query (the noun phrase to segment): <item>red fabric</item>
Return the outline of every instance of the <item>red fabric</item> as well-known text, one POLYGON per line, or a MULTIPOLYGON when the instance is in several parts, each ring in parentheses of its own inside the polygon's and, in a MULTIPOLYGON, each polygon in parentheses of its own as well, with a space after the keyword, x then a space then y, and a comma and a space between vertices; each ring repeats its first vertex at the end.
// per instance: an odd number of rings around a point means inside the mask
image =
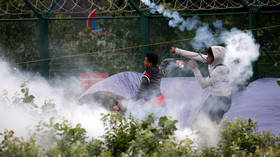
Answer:
POLYGON ((149 75, 145 70, 145 74, 150 78, 154 78, 156 77, 149 75))
POLYGON ((165 104, 166 104, 165 98, 163 94, 159 95, 161 96, 152 99, 148 101, 146 101, 144 105, 147 106, 147 105, 150 106, 161 106, 165 104))
POLYGON ((86 90, 87 89, 98 82, 108 77, 108 74, 104 73, 81 73, 80 75, 79 73, 79 77, 78 75, 80 82, 80 87, 82 90, 86 90))

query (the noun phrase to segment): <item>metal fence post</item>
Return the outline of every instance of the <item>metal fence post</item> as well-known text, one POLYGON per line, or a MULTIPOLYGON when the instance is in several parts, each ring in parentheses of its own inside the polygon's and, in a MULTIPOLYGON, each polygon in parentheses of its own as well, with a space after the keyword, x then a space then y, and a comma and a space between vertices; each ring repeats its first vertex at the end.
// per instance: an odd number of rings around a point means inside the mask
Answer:
MULTIPOLYGON (((145 57, 149 49, 149 47, 147 46, 149 43, 149 21, 148 16, 145 15, 145 13, 142 13, 141 16, 141 27, 142 41, 142 45, 146 45, 142 47, 142 60, 144 63, 145 57)), ((145 70, 145 67, 143 63, 143 70, 145 70)))
MULTIPOLYGON (((249 6, 245 0, 241 0, 242 5, 246 8, 249 9, 249 29, 251 29, 252 31, 252 33, 255 39, 256 39, 257 35, 256 34, 256 30, 254 30, 256 28, 257 20, 257 14, 261 8, 267 1, 268 0, 260 0, 260 4, 259 5, 255 7, 253 6, 249 6)), ((256 80, 257 78, 258 80, 258 61, 255 61, 253 64, 253 72, 254 72, 252 77, 251 80, 252 81, 256 80)))
MULTIPOLYGON (((48 59, 49 57, 49 53, 48 44, 49 46, 48 37, 48 20, 41 17, 39 21, 40 21, 40 59, 48 59)), ((41 61, 40 64, 40 73, 44 78, 48 79, 49 77, 49 61, 47 60, 45 61, 41 61)))
POLYGON ((48 18, 61 1, 62 0, 56 0, 53 2, 52 3, 51 7, 46 14, 43 14, 39 12, 40 11, 36 9, 30 1, 31 0, 23 0, 39 19, 40 25, 40 59, 44 61, 41 61, 40 64, 40 74, 47 79, 49 78, 49 61, 47 60, 49 57, 49 51, 48 46, 49 48, 48 35, 48 18))
MULTIPOLYGON (((134 1, 135 0, 130 0, 130 3, 141 16, 141 29, 142 45, 143 45, 142 52, 142 61, 144 62, 145 57, 147 52, 148 52, 149 36, 149 10, 145 12, 146 11, 141 10, 136 4, 134 1)), ((160 0, 158 0, 154 3, 157 4, 158 4, 160 0)), ((143 68, 141 69, 145 70, 145 67, 143 63, 143 68)))
MULTIPOLYGON (((257 16, 256 13, 253 8, 250 8, 249 11, 249 29, 253 30, 252 31, 252 33, 255 39, 256 39, 257 35, 256 37, 256 30, 254 30, 256 27, 257 18, 255 17, 257 16)), ((251 81, 253 81, 257 79, 258 79, 258 61, 255 61, 253 64, 253 75, 251 79, 251 81)))

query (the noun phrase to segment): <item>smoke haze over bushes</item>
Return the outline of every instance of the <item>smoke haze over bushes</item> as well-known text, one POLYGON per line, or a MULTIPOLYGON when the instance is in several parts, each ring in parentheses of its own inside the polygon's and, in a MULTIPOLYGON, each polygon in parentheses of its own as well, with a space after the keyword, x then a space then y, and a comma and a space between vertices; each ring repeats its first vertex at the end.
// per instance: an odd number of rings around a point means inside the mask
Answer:
POLYGON ((100 137, 104 132, 101 120, 101 113, 107 113, 107 111, 98 105, 91 108, 87 105, 81 105, 76 101, 80 93, 80 88, 79 81, 76 77, 71 77, 58 80, 51 80, 52 85, 42 77, 29 73, 23 73, 14 68, 10 67, 7 62, 6 62, 1 59, 0 64, 0 79, 1 83, 0 92, 1 92, 0 99, 0 111, 1 121, 0 119, 1 132, 5 129, 14 130, 17 135, 27 137, 30 135, 30 131, 41 121, 49 121, 49 117, 54 117, 55 120, 59 121, 66 119, 75 124, 79 123, 88 130, 89 136, 94 137, 100 137), (25 102, 26 97, 30 98, 30 102, 25 102), (35 97, 33 102, 32 96, 35 97))

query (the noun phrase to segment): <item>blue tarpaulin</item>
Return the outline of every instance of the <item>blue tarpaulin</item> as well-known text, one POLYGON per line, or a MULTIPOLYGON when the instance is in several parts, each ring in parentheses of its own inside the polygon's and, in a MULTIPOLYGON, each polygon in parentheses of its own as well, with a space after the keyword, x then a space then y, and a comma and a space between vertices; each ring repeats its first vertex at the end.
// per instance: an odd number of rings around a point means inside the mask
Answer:
MULTIPOLYGON (((250 83, 247 87, 233 95, 233 99, 232 106, 229 111, 229 112, 224 115, 233 121, 235 117, 240 117, 244 119, 249 118, 256 119, 258 123, 258 127, 259 131, 268 130, 278 134, 280 127, 280 87, 276 84, 277 78, 263 78, 250 83)), ((201 88, 194 77, 171 77, 169 78, 163 78, 161 84, 161 91, 165 96, 167 104, 166 105, 166 110, 170 111, 171 115, 175 117, 180 121, 184 121, 183 125, 187 126, 191 124, 192 119, 199 109, 201 104, 207 96, 208 91, 201 88)), ((132 72, 123 72, 114 75, 92 86, 80 96, 80 100, 84 97, 101 91, 108 92, 127 98, 133 96, 136 92, 139 86, 142 73, 132 72)))

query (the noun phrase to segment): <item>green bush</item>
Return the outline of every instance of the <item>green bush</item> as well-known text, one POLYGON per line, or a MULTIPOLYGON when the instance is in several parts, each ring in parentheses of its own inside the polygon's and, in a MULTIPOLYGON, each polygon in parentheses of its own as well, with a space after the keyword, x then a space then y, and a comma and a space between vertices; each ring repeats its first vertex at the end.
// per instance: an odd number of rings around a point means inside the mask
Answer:
MULTIPOLYGON (((25 140, 22 138, 15 137, 13 131, 5 131, 0 134, 1 143, 0 146, 0 156, 7 157, 70 157, 86 157, 99 156, 103 157, 120 156, 154 156, 152 157, 189 156, 199 157, 242 156, 275 157, 280 156, 280 137, 273 134, 268 131, 260 132, 257 131, 257 122, 250 119, 245 120, 236 118, 233 122, 225 121, 220 124, 220 139, 217 147, 206 147, 199 149, 193 147, 193 141, 187 138, 181 141, 177 140, 174 135, 177 121, 165 116, 158 118, 154 117, 152 114, 142 121, 137 120, 131 115, 127 115, 125 111, 121 113, 115 111, 102 116, 105 128, 105 132, 101 139, 90 138, 86 136, 87 132, 80 124, 72 125, 69 121, 65 120, 61 122, 55 122, 54 116, 50 118, 49 122, 40 121, 29 140, 25 140), (50 141, 45 145, 41 143, 46 141, 50 141), (41 145, 37 144, 36 140, 38 140, 41 145), (47 147, 46 145, 52 145, 47 147)), ((27 103, 45 112, 55 112, 54 108, 56 104, 46 101, 42 107, 38 107, 33 103, 35 98, 30 94, 25 82, 21 87, 22 96, 15 95, 13 98, 16 105, 27 103)))
POLYGON ((3 157, 42 157, 44 156, 42 152, 40 151, 39 146, 34 139, 31 138, 29 141, 25 141, 21 138, 15 137, 13 131, 9 131, 5 130, 4 132, 0 134, 0 139, 4 139, 1 141, 0 148, 0 156, 3 157))
POLYGON ((4 131, 1 135, 0 156, 7 157, 13 156, 17 157, 42 157, 46 156, 51 157, 69 157, 114 156, 149 156, 158 157, 181 156, 213 157, 224 156, 268 156, 275 157, 280 156, 280 146, 278 145, 280 141, 279 137, 267 131, 261 133, 256 131, 257 123, 250 119, 246 120, 238 119, 232 122, 225 122, 221 124, 221 135, 219 144, 215 147, 210 147, 197 150, 192 147, 193 141, 187 138, 181 141, 177 141, 173 134, 176 129, 175 125, 177 121, 173 121, 166 117, 156 118, 151 114, 144 121, 136 121, 131 115, 126 118, 124 113, 113 112, 102 116, 106 131, 102 140, 94 139, 89 139, 86 135, 86 130, 78 124, 74 127, 66 120, 60 123, 49 125, 57 137, 51 148, 45 150, 40 147, 32 137, 27 141, 21 138, 15 137, 13 131, 4 131))
POLYGON ((236 153, 242 152, 246 154, 255 154, 257 150, 263 150, 268 148, 271 147, 275 148, 279 142, 280 138, 276 136, 268 131, 265 131, 261 133, 257 131, 257 122, 256 122, 251 119, 245 120, 239 119, 235 119, 235 121, 233 122, 224 122, 221 127, 222 129, 222 135, 221 139, 219 143, 219 148, 223 155, 226 156, 230 156, 236 153))
POLYGON ((123 113, 114 112, 103 116, 103 119, 105 126, 106 133, 105 133, 104 137, 106 145, 111 152, 113 156, 119 156, 124 152, 133 156, 140 153, 141 154, 150 155, 158 151, 164 142, 169 139, 176 129, 175 124, 177 121, 170 120, 166 117, 162 117, 158 119, 154 119, 153 115, 149 115, 146 120, 139 122, 130 115, 125 119, 125 112, 123 113))
POLYGON ((69 154, 77 154, 77 152, 75 151, 81 150, 80 154, 81 153, 85 153, 83 152, 87 150, 86 149, 84 145, 87 137, 86 136, 86 130, 83 128, 81 128, 80 124, 77 124, 75 128, 73 128, 69 122, 65 120, 63 123, 56 123, 54 127, 56 130, 57 135, 61 138, 57 141, 57 143, 58 149, 65 154, 67 155, 65 156, 69 156, 69 154), (77 147, 79 148, 81 149, 77 149, 77 147), (74 153, 73 151, 74 149, 74 153))

